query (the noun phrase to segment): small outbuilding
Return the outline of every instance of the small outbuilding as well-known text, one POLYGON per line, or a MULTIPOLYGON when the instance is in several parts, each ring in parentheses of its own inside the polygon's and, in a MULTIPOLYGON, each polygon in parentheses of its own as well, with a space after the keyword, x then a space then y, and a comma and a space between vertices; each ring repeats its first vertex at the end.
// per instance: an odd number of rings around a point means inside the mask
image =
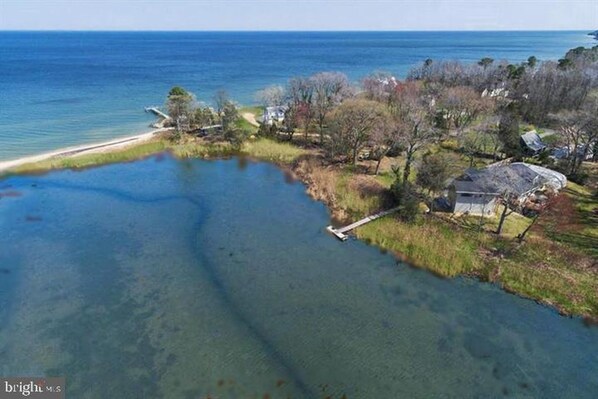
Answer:
POLYGON ((535 130, 531 130, 522 135, 520 139, 522 148, 525 154, 530 155, 536 155, 540 153, 546 149, 546 145, 543 143, 541 138, 535 130))

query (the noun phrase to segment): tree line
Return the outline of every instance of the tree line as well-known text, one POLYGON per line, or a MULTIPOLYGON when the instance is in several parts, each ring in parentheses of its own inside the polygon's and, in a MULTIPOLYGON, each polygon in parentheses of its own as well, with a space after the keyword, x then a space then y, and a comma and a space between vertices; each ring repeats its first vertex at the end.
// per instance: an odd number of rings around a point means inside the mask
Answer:
MULTIPOLYGON (((361 156, 375 161, 374 173, 378 173, 382 160, 389 155, 404 154, 404 163, 396 170, 397 180, 395 186, 404 189, 410 184, 414 161, 418 153, 427 151, 431 144, 451 139, 470 161, 470 166, 475 166, 475 159, 481 156, 496 159, 507 157, 522 158, 520 140, 522 123, 531 123, 540 126, 551 126, 557 129, 559 141, 570 148, 569 154, 559 167, 570 176, 579 175, 583 161, 590 154, 598 155, 598 47, 572 49, 559 61, 541 61, 532 56, 522 63, 512 64, 487 57, 471 64, 454 61, 437 61, 429 59, 412 69, 404 80, 398 80, 389 73, 375 72, 366 77, 357 85, 352 85, 347 76, 339 72, 324 72, 291 78, 285 86, 270 86, 258 92, 256 97, 264 107, 285 107, 285 118, 281 123, 261 124, 259 135, 292 141, 298 133, 305 144, 320 146, 329 161, 356 164, 361 156)), ((214 108, 199 104, 192 94, 176 86, 168 95, 167 106, 177 132, 191 131, 205 125, 218 124, 223 137, 238 146, 248 135, 238 127, 239 114, 236 106, 224 92, 218 92, 214 99, 214 108)), ((427 154, 420 164, 420 175, 443 177, 447 173, 440 173, 441 166, 451 165, 447 159, 433 159, 441 155, 427 154)), ((439 183, 430 178, 421 178, 419 183, 429 189, 436 189, 439 183)))
POLYGON ((214 107, 198 102, 193 94, 180 86, 175 86, 169 91, 166 101, 166 108, 171 119, 171 123, 175 133, 174 138, 179 140, 184 133, 196 132, 208 128, 212 129, 217 136, 229 142, 235 147, 239 147, 248 135, 247 131, 238 125, 240 118, 237 105, 233 102, 225 91, 217 91, 213 99, 214 107))

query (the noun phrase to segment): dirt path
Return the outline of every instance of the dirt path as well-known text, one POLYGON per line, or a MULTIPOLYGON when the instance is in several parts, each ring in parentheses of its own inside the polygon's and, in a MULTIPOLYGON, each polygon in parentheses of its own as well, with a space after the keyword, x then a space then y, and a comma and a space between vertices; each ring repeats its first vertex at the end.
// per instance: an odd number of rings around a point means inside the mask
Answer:
POLYGON ((254 114, 249 112, 246 112, 242 114, 242 117, 252 125, 256 127, 259 127, 260 125, 255 118, 255 116, 254 114))

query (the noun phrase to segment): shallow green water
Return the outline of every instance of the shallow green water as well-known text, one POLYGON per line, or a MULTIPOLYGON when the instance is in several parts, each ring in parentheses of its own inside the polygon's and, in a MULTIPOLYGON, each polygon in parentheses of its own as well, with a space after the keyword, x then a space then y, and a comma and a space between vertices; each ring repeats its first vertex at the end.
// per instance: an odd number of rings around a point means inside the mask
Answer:
POLYGON ((221 398, 326 398, 452 398, 503 398, 596 398, 598 391, 598 328, 588 328, 579 320, 560 317, 554 311, 469 279, 443 280, 399 262, 357 241, 341 243, 324 232, 330 218, 324 206, 307 198, 302 185, 285 180, 284 174, 271 165, 239 161, 178 161, 161 156, 138 162, 108 166, 82 172, 64 171, 37 177, 14 177, 0 183, 0 375, 34 375, 67 376, 68 398, 196 398, 210 395, 221 398))

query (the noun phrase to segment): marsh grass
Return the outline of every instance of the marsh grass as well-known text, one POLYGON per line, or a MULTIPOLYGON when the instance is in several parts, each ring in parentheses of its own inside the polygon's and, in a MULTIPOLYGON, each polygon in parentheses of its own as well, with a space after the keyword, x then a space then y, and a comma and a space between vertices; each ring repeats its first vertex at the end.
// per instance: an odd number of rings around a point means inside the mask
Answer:
POLYGON ((226 142, 190 141, 192 142, 180 143, 169 143, 168 148, 175 157, 182 158, 212 158, 232 156, 238 154, 238 150, 234 149, 232 145, 226 142))
POLYGON ((385 200, 384 196, 387 189, 372 176, 355 175, 349 171, 343 171, 339 173, 335 188, 337 201, 337 205, 347 211, 348 215, 354 218, 359 218, 367 216, 367 215, 383 209, 385 204, 385 200))
POLYGON ((101 153, 96 153, 86 154, 69 157, 61 157, 51 158, 43 161, 22 165, 9 170, 5 175, 43 172, 52 169, 78 169, 113 163, 127 162, 137 160, 165 150, 168 144, 162 139, 138 144, 119 150, 101 153))
POLYGON ((356 230, 357 237, 380 247, 396 253, 401 257, 416 265, 430 270, 437 274, 450 277, 462 274, 468 274, 483 269, 483 263, 477 253, 478 244, 456 228, 433 221, 410 223, 403 222, 392 216, 388 216, 365 225, 356 230))
POLYGON ((263 138, 253 140, 249 140, 243 144, 242 152, 247 155, 258 159, 276 163, 290 164, 291 163, 303 155, 307 154, 308 151, 293 145, 287 142, 280 142, 263 138))

